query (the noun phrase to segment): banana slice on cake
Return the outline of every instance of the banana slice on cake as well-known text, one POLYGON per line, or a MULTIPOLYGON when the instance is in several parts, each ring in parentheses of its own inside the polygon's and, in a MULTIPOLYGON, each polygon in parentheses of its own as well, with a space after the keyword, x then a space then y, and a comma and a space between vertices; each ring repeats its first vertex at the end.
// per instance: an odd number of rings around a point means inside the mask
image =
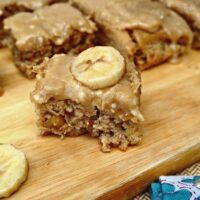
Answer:
POLYGON ((86 50, 78 55, 74 60, 74 61, 71 66, 71 71, 76 80, 77 80, 86 86, 87 86, 92 89, 96 90, 97 89, 102 89, 111 86, 115 84, 120 80, 124 73, 125 69, 125 63, 124 59, 120 53, 115 49, 113 47, 97 46, 98 47, 93 47, 86 50))
POLYGON ((28 164, 24 153, 17 149, 13 146, 9 144, 0 144, 0 198, 4 197, 8 197, 19 188, 22 183, 26 180, 28 172, 28 164))

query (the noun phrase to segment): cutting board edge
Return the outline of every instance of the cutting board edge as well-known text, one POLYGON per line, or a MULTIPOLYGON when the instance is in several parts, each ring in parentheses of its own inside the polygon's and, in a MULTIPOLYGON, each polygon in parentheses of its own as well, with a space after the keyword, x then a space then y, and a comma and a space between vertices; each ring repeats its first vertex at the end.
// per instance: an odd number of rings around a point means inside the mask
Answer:
POLYGON ((178 160, 173 156, 169 158, 170 159, 164 161, 164 163, 160 163, 152 168, 148 170, 143 173, 143 177, 148 177, 148 180, 143 180, 142 176, 140 176, 134 180, 132 181, 127 182, 121 187, 116 188, 109 192, 103 194, 95 199, 96 200, 128 200, 133 197, 144 191, 148 186, 149 184, 157 179, 156 177, 158 177, 162 175, 166 175, 170 172, 172 174, 180 171, 191 165, 196 163, 200 161, 200 144, 198 143, 183 154, 178 160), (135 190, 135 186, 136 187, 138 183, 142 183, 143 187, 139 187, 141 188, 135 190), (166 166, 171 166, 169 165, 173 166, 170 168, 166 166), (190 161, 186 162, 185 161, 186 159, 190 161))

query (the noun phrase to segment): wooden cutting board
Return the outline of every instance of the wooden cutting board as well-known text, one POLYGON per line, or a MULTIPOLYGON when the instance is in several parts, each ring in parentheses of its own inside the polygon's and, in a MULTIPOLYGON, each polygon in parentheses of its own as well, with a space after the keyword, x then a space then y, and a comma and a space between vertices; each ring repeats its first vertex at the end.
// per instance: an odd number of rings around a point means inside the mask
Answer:
POLYGON ((108 154, 105 154, 100 151, 97 139, 91 138, 87 136, 83 136, 75 138, 66 138, 63 140, 57 137, 41 137, 36 126, 36 116, 34 112, 34 107, 29 100, 29 94, 33 89, 35 82, 27 80, 19 74, 12 62, 12 58, 9 51, 5 49, 0 51, 0 81, 5 89, 5 93, 0 99, 0 143, 11 143, 25 152, 29 161, 30 168, 28 180, 9 200, 91 200, 95 199, 104 200, 124 200, 128 199, 144 189, 154 180, 164 174, 170 174, 182 169, 200 160, 200 52, 192 52, 183 58, 179 64, 166 64, 142 73, 143 86, 142 103, 142 111, 146 120, 141 127, 144 137, 140 146, 129 148, 126 153, 115 150, 108 154))

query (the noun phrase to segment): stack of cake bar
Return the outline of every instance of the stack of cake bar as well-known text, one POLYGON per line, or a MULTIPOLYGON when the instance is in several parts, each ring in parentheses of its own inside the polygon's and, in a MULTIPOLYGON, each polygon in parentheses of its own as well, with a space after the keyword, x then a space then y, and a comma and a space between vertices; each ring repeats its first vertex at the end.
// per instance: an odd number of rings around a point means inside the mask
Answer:
POLYGON ((200 47, 199 31, 200 27, 200 0, 184 0, 180 1, 168 0, 72 0, 68 1, 50 0, 0 0, 0 7, 0 38, 2 46, 8 46, 12 51, 15 64, 24 75, 29 78, 37 77, 36 89, 31 93, 31 98, 36 106, 36 111, 39 117, 38 124, 43 135, 49 134, 77 136, 85 133, 99 138, 103 152, 109 152, 113 146, 122 150, 126 150, 128 146, 138 144, 142 137, 139 130, 139 125, 143 118, 140 112, 140 98, 141 88, 140 71, 170 60, 175 59, 184 54, 190 49, 200 47))

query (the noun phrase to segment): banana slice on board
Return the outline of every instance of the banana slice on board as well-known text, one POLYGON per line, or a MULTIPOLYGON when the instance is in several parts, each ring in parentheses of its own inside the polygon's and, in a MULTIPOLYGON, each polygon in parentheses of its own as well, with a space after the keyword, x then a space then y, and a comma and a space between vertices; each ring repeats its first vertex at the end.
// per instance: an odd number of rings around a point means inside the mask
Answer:
POLYGON ((74 60, 71 66, 71 72, 76 80, 77 80, 86 86, 87 86, 92 89, 96 90, 97 89, 102 89, 111 86, 115 84, 120 80, 124 73, 125 69, 125 62, 123 57, 122 56, 115 48, 106 46, 97 46, 88 49, 79 54, 74 60))
POLYGON ((28 173, 28 164, 24 153, 21 151, 17 149, 12 145, 8 144, 0 144, 0 198, 4 197, 8 197, 19 188, 22 183, 26 180, 28 173))

